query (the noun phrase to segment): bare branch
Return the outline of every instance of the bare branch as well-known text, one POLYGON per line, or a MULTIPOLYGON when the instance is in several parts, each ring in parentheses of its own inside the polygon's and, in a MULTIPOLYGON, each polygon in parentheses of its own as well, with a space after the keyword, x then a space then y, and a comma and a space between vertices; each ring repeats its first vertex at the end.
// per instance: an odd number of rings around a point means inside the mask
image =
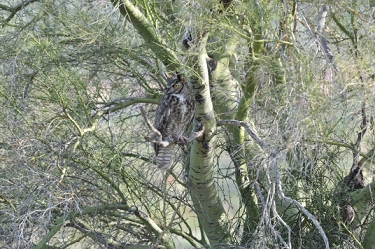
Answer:
POLYGON ((325 32, 324 32, 326 20, 327 14, 328 16, 329 6, 327 5, 322 5, 321 9, 318 16, 317 29, 318 35, 320 39, 319 43, 321 47, 328 64, 332 65, 337 72, 337 68, 333 61, 333 55, 328 45, 328 42, 324 35, 325 32))
MULTIPOLYGON (((311 220, 321 235, 324 241, 326 248, 327 249, 329 248, 329 244, 328 239, 323 229, 320 224, 317 220, 315 216, 313 215, 296 200, 286 196, 285 195, 282 189, 281 182, 280 174, 278 170, 277 159, 277 153, 271 152, 269 148, 265 144, 254 132, 249 124, 243 121, 231 120, 223 120, 216 123, 219 125, 232 125, 244 127, 248 133, 253 139, 269 156, 269 160, 271 165, 271 169, 273 169, 275 176, 277 190, 280 197, 288 203, 294 205, 311 220)), ((281 222, 289 229, 290 229, 285 222, 281 222)))
POLYGON ((244 127, 247 132, 250 136, 260 148, 262 148, 266 153, 267 151, 267 150, 266 146, 263 141, 259 138, 253 130, 252 128, 247 122, 235 120, 219 120, 221 121, 217 121, 217 125, 220 126, 227 125, 231 125, 239 127, 244 127))
POLYGON ((278 213, 276 209, 276 205, 272 205, 272 210, 275 217, 287 228, 288 234, 288 243, 286 243, 282 237, 277 233, 277 234, 279 237, 280 241, 284 244, 286 248, 292 248, 291 243, 291 231, 292 231, 290 227, 282 218, 278 213))
POLYGON ((287 202, 287 203, 295 205, 298 209, 310 219, 318 230, 325 244, 326 249, 329 249, 329 242, 327 237, 324 231, 319 222, 314 215, 313 215, 301 204, 298 201, 291 198, 285 195, 282 189, 281 183, 281 179, 280 174, 278 170, 277 157, 277 155, 272 153, 269 157, 270 163, 275 175, 276 185, 279 194, 281 198, 287 202))
POLYGON ((359 165, 360 145, 362 140, 367 130, 367 123, 366 108, 366 104, 364 100, 362 102, 361 111, 362 121, 360 125, 360 130, 357 135, 357 139, 355 144, 354 147, 357 150, 353 152, 353 163, 351 168, 351 172, 355 170, 360 164, 359 165))
POLYGON ((159 130, 156 129, 149 120, 143 107, 142 106, 140 107, 141 113, 149 129, 153 131, 161 140, 162 136, 159 130))

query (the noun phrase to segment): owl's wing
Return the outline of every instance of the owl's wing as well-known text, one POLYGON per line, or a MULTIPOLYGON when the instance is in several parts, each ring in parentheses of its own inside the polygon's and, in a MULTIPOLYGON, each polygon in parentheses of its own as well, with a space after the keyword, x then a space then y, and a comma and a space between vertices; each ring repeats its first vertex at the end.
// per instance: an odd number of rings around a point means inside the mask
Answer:
MULTIPOLYGON (((154 124, 154 128, 155 128, 161 133, 162 137, 162 139, 165 139, 167 131, 167 126, 169 122, 171 110, 170 106, 165 102, 167 101, 163 101, 164 99, 161 101, 160 101, 156 111, 156 114, 154 124)), ((159 149, 160 145, 154 143, 154 148, 157 156, 159 149)))

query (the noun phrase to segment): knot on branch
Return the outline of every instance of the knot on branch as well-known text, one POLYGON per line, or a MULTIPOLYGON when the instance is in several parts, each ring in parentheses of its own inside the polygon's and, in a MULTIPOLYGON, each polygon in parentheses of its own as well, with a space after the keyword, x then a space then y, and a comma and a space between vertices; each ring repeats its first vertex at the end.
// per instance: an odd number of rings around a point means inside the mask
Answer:
POLYGON ((362 188, 365 186, 364 181, 363 173, 361 168, 362 164, 359 163, 357 167, 353 168, 350 172, 346 177, 344 177, 341 187, 343 192, 351 192, 362 188))
POLYGON ((346 225, 348 225, 352 223, 355 217, 355 212, 352 206, 352 200, 347 194, 356 190, 364 188, 364 181, 362 169, 361 170, 362 164, 360 163, 353 163, 353 166, 349 174, 345 177, 344 178, 340 187, 340 197, 341 199, 339 204, 340 208, 341 214, 342 219, 346 225))
POLYGON ((193 37, 191 32, 189 28, 187 28, 182 38, 182 44, 185 49, 190 49, 194 44, 193 37))
POLYGON ((355 216, 355 212, 351 204, 352 202, 351 198, 347 196, 345 196, 340 202, 341 215, 344 222, 347 225, 351 224, 353 221, 355 216))

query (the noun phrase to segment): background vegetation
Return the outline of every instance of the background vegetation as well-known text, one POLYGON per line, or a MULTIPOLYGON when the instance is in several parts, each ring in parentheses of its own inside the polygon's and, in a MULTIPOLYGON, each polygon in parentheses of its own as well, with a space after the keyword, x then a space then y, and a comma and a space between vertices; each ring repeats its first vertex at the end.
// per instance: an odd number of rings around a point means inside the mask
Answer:
POLYGON ((88 0, 5 0, 0 3, 0 175, 0 247, 5 248, 369 248, 375 248, 374 192, 375 188, 373 159, 375 148, 374 121, 374 1, 338 1, 238 0, 234 1, 88 0), (144 107, 150 120, 154 119, 155 109, 165 84, 162 74, 180 72, 189 80, 197 100, 193 128, 204 125, 204 135, 190 143, 188 153, 177 149, 174 165, 167 173, 158 171, 154 161, 154 152, 144 137, 152 135, 141 115, 140 106, 144 107))

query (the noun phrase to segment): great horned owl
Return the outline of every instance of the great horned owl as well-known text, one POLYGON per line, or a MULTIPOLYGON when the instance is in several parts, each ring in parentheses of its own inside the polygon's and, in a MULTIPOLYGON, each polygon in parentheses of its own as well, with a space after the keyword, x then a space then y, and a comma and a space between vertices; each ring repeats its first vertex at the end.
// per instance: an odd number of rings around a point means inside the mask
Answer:
POLYGON ((153 145, 156 153, 156 162, 159 168, 163 170, 167 169, 172 163, 174 155, 174 150, 175 144, 171 141, 176 141, 180 139, 191 122, 194 115, 195 105, 195 100, 193 92, 184 78, 178 74, 176 78, 168 78, 166 88, 156 110, 156 114, 154 126, 162 135, 162 140, 172 142, 168 146, 164 147, 159 144, 154 143, 153 145))

